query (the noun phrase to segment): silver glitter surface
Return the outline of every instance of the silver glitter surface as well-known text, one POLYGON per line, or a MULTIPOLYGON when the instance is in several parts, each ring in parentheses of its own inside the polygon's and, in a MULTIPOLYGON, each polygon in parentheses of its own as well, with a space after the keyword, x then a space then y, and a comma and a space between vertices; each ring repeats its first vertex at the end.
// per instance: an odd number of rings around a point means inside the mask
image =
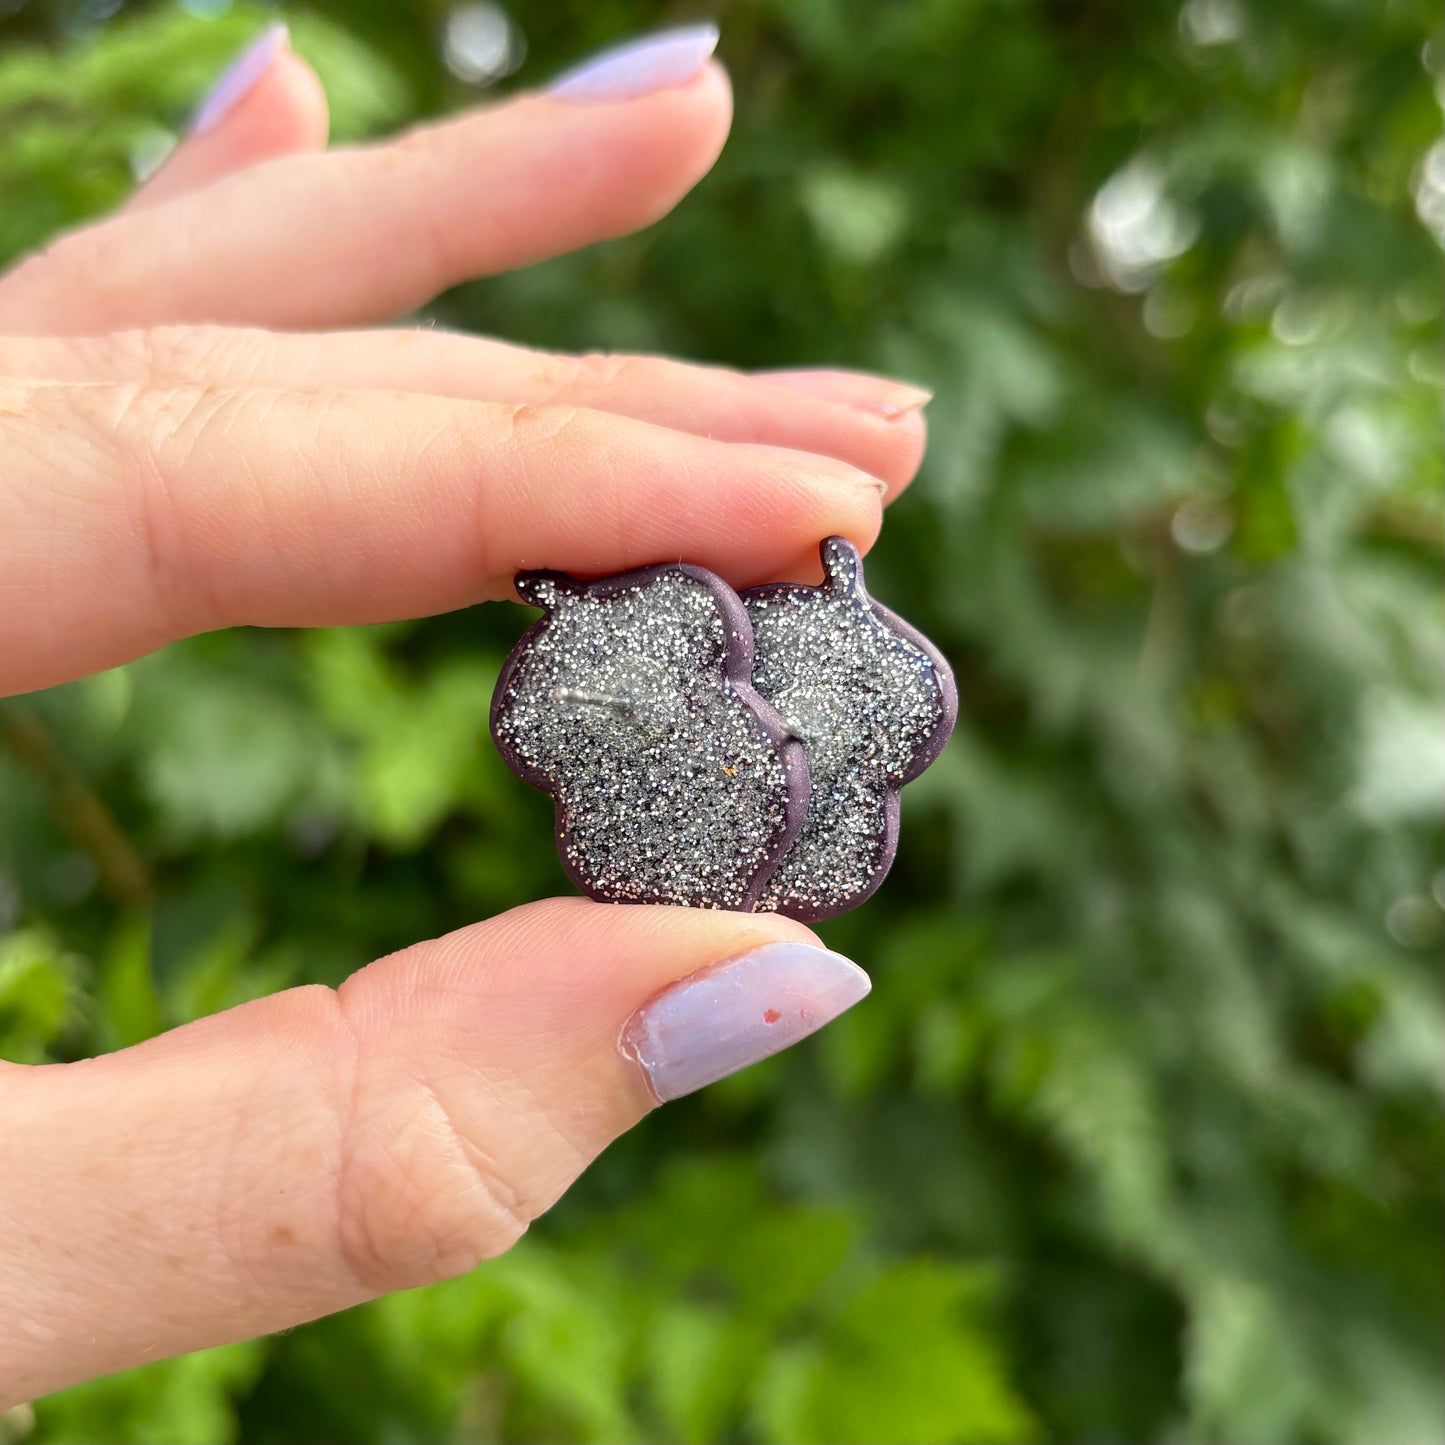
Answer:
POLYGON ((755 632, 754 686, 771 702, 804 746, 812 788, 804 827, 766 887, 759 907, 811 920, 833 916, 861 903, 882 881, 897 849, 897 790, 931 762, 947 738, 956 714, 956 696, 947 663, 923 638, 865 595, 858 552, 843 539, 831 538, 821 548, 826 576, 823 585, 758 588, 742 596, 755 632))
POLYGON ((499 748, 516 771, 555 794, 559 845, 568 873, 590 896, 611 901, 668 903, 717 908, 750 908, 799 823, 807 785, 799 749, 765 721, 766 708, 747 684, 746 616, 725 586, 699 569, 666 567, 587 584, 550 573, 519 579, 519 591, 548 614, 520 643, 499 685, 491 722, 499 748))

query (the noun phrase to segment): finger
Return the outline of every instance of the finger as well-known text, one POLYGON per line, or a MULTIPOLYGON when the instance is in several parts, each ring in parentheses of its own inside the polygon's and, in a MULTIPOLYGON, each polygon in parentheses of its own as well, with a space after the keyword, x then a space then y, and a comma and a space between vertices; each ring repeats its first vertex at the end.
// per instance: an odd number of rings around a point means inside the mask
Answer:
POLYGON ((323 150, 327 140, 328 110, 324 92, 312 68, 290 51, 287 27, 279 23, 268 28, 229 65, 199 109, 190 130, 160 170, 127 202, 127 213, 153 206, 275 157, 323 150))
POLYGON ((861 969, 817 947, 809 930, 775 916, 603 905, 573 899, 536 904, 372 964, 337 990, 300 988, 203 1020, 143 1045, 86 1063, 27 1070, 0 1065, 0 1121, 7 1167, 0 1179, 7 1248, 0 1256, 0 1407, 136 1362, 280 1329, 383 1293, 457 1275, 509 1247, 613 1138, 636 1123, 659 1099, 675 1098, 797 1041, 859 1000, 869 988, 861 969))
POLYGON ((903 489, 918 470, 927 436, 920 411, 930 393, 883 377, 824 371, 811 372, 787 386, 720 368, 690 365, 655 357, 616 355, 563 356, 464 335, 418 330, 293 335, 226 328, 184 327, 125 332, 97 338, 0 340, 0 373, 70 381, 144 381, 165 385, 261 386, 278 389, 396 390, 523 405, 565 404, 619 414, 722 441, 759 443, 836 457, 884 481, 892 494, 903 489))
POLYGON ((651 224, 670 209, 713 164, 730 125, 730 93, 723 71, 699 59, 700 68, 688 82, 609 103, 535 94, 409 135, 388 145, 281 158, 215 182, 203 190, 71 234, 0 280, 0 332, 73 335, 174 321, 225 321, 294 329, 346 325, 405 313, 454 282, 519 266, 651 224))
POLYGON ((839 533, 867 550, 881 523, 882 483, 840 462, 782 449, 715 441, 570 406, 516 406, 401 394, 14 384, 0 387, 0 611, 7 633, 0 659, 0 693, 35 688, 110 666, 191 632, 236 624, 315 625, 378 621, 450 610, 481 600, 511 596, 514 573, 537 566, 595 575, 671 558, 701 562, 742 586, 775 577, 815 576, 817 538, 839 533))

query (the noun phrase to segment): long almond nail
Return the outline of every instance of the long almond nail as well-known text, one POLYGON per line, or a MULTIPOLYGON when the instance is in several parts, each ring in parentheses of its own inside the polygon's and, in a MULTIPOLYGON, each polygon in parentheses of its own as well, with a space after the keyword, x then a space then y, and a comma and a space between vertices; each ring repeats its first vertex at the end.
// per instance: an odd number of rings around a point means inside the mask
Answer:
POLYGON ((213 85, 192 118, 189 128, 190 135, 202 134, 218 126, 256 86, 289 43, 289 29, 283 21, 269 26, 236 57, 213 85))
POLYGON ((623 1029, 621 1049, 640 1066, 655 1097, 662 1103, 686 1095, 797 1043, 865 997, 872 986, 865 972, 840 954, 792 942, 774 942, 692 974, 658 994, 635 1013, 623 1029))
POLYGON ((847 405, 894 419, 919 410, 933 398, 930 390, 870 374, 839 370, 816 369, 775 371, 754 373, 760 378, 824 400, 847 405))
POLYGON ((609 103, 634 99, 664 89, 679 87, 692 81, 715 50, 719 36, 717 25, 705 23, 652 34, 609 50, 564 73, 547 88, 547 93, 555 98, 585 103, 609 103))

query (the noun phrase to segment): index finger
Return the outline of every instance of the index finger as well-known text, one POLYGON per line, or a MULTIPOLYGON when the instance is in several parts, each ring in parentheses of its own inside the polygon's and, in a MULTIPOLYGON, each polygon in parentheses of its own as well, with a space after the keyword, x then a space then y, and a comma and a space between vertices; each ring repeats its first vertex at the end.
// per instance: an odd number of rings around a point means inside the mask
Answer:
POLYGON ((235 624, 304 626, 375 622, 439 612, 510 595, 516 571, 542 567, 594 576, 669 559, 701 563, 739 585, 815 573, 817 539, 839 533, 866 550, 880 527, 883 484, 844 463, 782 448, 717 441, 586 408, 489 403, 398 393, 10 383, 0 389, 0 601, 7 644, 0 653, 0 694, 44 687, 122 662, 184 635, 235 624))

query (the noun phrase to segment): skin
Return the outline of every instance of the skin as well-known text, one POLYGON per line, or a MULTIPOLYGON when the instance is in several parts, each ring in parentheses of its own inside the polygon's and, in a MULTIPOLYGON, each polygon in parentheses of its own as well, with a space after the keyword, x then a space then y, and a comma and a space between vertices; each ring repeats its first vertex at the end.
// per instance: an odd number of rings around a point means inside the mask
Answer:
MULTIPOLYGON (((685 556, 740 586, 815 575, 818 538, 839 533, 866 550, 923 452, 920 394, 882 378, 827 372, 756 377, 647 357, 543 355, 504 343, 426 331, 368 330, 450 285, 645 226, 663 216, 712 165, 730 125, 730 89, 714 64, 685 86, 619 104, 580 105, 527 95, 372 148, 327 152, 325 97, 305 63, 286 52, 217 128, 188 142, 119 214, 60 240, 0 280, 0 694, 22 693, 118 664, 192 633, 225 626, 348 624, 419 615, 510 595, 514 572, 541 566, 596 575, 685 556)), ((0 1070, 0 1408, 106 1371, 295 1324, 378 1295, 464 1272, 511 1245, 601 1150, 653 1107, 644 1079, 616 1045, 623 1023, 651 994, 697 969, 773 940, 815 941, 807 928, 777 916, 602 905, 575 898, 537 902, 371 964, 340 987, 293 989, 85 1063, 0 1070)))

